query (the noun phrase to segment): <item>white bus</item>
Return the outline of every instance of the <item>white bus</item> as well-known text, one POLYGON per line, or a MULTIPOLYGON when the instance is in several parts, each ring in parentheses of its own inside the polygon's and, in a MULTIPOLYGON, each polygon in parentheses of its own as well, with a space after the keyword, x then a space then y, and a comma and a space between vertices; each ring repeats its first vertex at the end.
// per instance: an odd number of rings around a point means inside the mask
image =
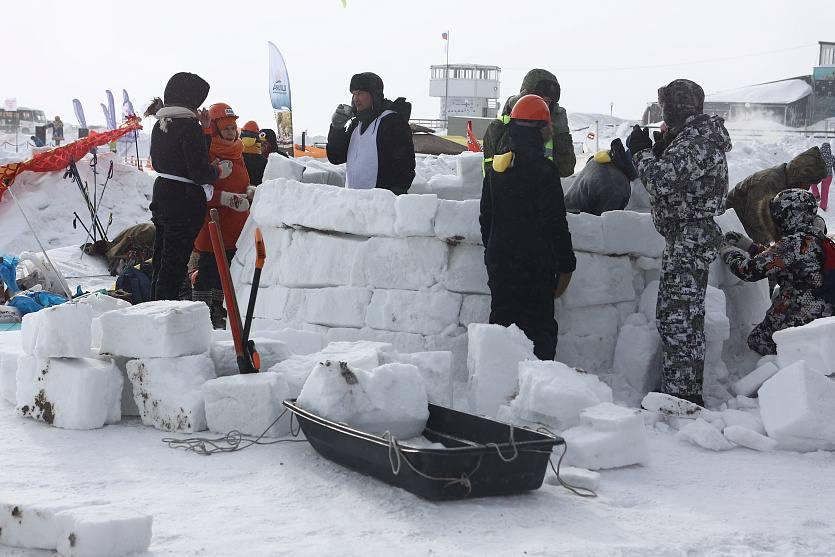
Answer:
POLYGON ((0 109, 0 130, 9 133, 14 133, 16 125, 20 134, 33 134, 35 131, 35 126, 46 125, 47 121, 44 111, 30 108, 21 107, 16 111, 11 111, 0 109))

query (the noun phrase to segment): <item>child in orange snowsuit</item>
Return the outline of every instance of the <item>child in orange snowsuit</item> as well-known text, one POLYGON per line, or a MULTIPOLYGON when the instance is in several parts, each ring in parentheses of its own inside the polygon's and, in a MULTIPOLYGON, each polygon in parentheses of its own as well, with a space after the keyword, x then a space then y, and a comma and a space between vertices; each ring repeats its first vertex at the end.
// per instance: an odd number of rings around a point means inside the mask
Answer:
POLYGON ((209 145, 209 159, 229 160, 232 164, 232 171, 230 175, 213 183, 214 191, 208 205, 204 224, 195 242, 195 249, 198 253, 197 276, 193 284, 192 299, 196 301, 203 301, 209 305, 212 321, 215 328, 224 328, 226 313, 223 307, 223 291, 208 228, 209 216, 208 211, 213 208, 218 209, 220 220, 220 229, 226 249, 227 260, 231 261, 236 251, 234 247, 248 217, 250 204, 254 190, 250 185, 250 180, 243 156, 243 144, 239 136, 236 121, 238 117, 230 106, 224 103, 218 103, 210 106, 208 111, 209 121, 208 127, 204 129, 209 145))

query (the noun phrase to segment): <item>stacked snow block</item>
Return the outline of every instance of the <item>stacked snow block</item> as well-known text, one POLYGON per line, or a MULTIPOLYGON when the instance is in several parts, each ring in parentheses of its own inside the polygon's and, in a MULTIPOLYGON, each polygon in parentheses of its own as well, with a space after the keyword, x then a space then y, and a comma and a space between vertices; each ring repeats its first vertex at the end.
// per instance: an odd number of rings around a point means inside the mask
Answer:
POLYGON ((191 432, 206 430, 206 421, 202 391, 202 384, 216 377, 213 360, 209 357, 212 334, 208 306, 201 302, 173 301, 158 301, 145 303, 106 313, 94 320, 92 329, 94 345, 100 353, 128 359, 124 367, 133 389, 133 396, 143 423, 164 431, 191 432))
POLYGON ((468 328, 468 336, 469 406, 471 412, 493 417, 497 416, 500 407, 510 402, 518 390, 518 370, 521 362, 536 360, 533 350, 533 344, 515 324, 506 328, 500 325, 484 324, 471 324, 468 328))
POLYGON ((290 397, 290 390, 285 378, 274 372, 263 372, 255 374, 232 375, 209 380, 202 385, 207 426, 210 431, 224 434, 235 429, 245 435, 275 437, 284 436, 290 434, 290 419, 289 414, 279 419, 284 411, 282 402, 290 397))
MULTIPOLYGON (((233 339, 212 340, 209 353, 217 377, 236 375, 239 371, 233 339)), ((251 335, 260 359, 262 370, 266 370, 284 360, 292 355, 286 343, 279 340, 251 335)))
MULTIPOLYGON (((75 301, 48 308, 24 317, 21 334, 23 355, 19 356, 15 369, 15 400, 19 414, 59 427, 69 429, 92 429, 119 422, 121 418, 121 403, 123 384, 122 374, 111 359, 99 357, 91 347, 91 329, 93 320, 106 312, 131 306, 126 302, 101 294, 94 294, 75 301)), ((6 388, 10 388, 10 381, 5 379, 6 388)))
POLYGON ((95 501, 75 503, 37 503, 18 501, 0 501, 0 544, 19 548, 53 550, 66 557, 116 557, 147 550, 150 544, 152 531, 152 517, 138 512, 102 501, 95 501))
MULTIPOLYGON (((288 174, 259 185, 251 217, 240 238, 231 273, 240 299, 249 299, 255 257, 252 232, 257 225, 264 232, 268 254, 255 309, 256 321, 323 334, 327 340, 370 340, 392 343, 398 351, 452 350, 454 375, 459 382, 467 379, 466 327, 489 320, 490 304, 479 222, 479 199, 447 199, 424 188, 399 197, 384 189, 352 190, 321 184, 303 183, 288 174)), ((654 305, 657 289, 647 294, 648 286, 659 279, 664 243, 646 212, 614 211, 600 217, 586 214, 567 215, 578 264, 571 285, 555 309, 560 327, 557 360, 596 374, 613 386, 616 400, 636 402, 659 378, 660 339, 656 331, 654 305), (651 310, 640 309, 651 301, 651 310)), ((727 387, 740 376, 730 377, 725 363, 742 361, 744 373, 755 368, 745 339, 768 305, 767 285, 736 282, 718 261, 710 274, 709 359, 710 393, 717 401, 728 395, 727 387)), ((425 164, 427 182, 433 173, 469 175, 475 156, 437 158, 425 164)), ((742 228, 731 211, 716 218, 723 230, 742 228)))
POLYGON ((22 347, 13 346, 11 347, 4 347, 0 354, 0 402, 5 401, 12 405, 16 405, 16 376, 18 357, 24 354, 22 347))
POLYGON ((605 469, 645 463, 649 460, 649 446, 642 417, 639 411, 615 405, 608 401, 588 408, 580 412, 579 425, 561 432, 566 444, 565 462, 570 465, 592 470, 605 469))
POLYGON ((781 369, 804 359, 807 369, 825 375, 835 374, 835 317, 820 318, 804 326, 785 329, 774 334, 773 338, 777 346, 777 363, 781 369))

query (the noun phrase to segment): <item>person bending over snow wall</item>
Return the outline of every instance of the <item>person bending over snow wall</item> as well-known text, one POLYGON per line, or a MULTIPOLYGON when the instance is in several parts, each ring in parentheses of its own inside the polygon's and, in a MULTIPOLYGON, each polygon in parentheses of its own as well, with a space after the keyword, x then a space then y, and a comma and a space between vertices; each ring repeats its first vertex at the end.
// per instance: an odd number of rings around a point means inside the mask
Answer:
POLYGON ((542 97, 549 107, 554 137, 545 144, 547 157, 556 163, 561 178, 573 175, 576 162, 572 137, 570 133, 566 110, 558 105, 561 91, 557 78, 549 71, 542 69, 531 69, 524 78, 519 94, 508 98, 499 117, 488 126, 483 140, 484 166, 485 176, 495 155, 508 152, 508 124, 511 118, 510 114, 517 101, 525 95, 532 94, 542 97))
POLYGON ((514 323, 533 341, 535 355, 542 360, 554 360, 557 341, 558 325, 554 318, 554 298, 559 297, 566 289, 576 265, 566 214, 559 173, 554 163, 545 157, 543 146, 552 136, 551 119, 547 104, 538 96, 528 95, 519 100, 514 107, 508 128, 510 152, 496 156, 484 179, 479 218, 491 297, 490 323, 506 326, 514 323))
POLYGON ((249 208, 256 188, 250 185, 248 172, 243 157, 244 145, 239 137, 236 121, 238 117, 230 106, 224 103, 218 103, 210 106, 204 117, 208 120, 204 129, 211 159, 231 161, 233 171, 226 177, 213 181, 213 193, 207 204, 203 225, 195 241, 194 249, 198 252, 197 277, 193 285, 192 300, 205 302, 209 307, 213 326, 220 329, 225 328, 224 294, 208 228, 209 216, 208 209, 218 208, 221 232, 226 250, 227 261, 231 261, 235 253, 235 246, 249 214, 249 208))
POLYGON ((631 181, 637 178, 637 173, 623 146, 622 141, 618 138, 612 141, 609 150, 600 151, 590 158, 583 169, 577 174, 572 185, 565 194, 565 204, 568 211, 589 213, 599 216, 604 212, 624 209, 628 203, 631 195, 631 181))
POLYGON ((722 240, 722 233, 712 217, 723 212, 728 188, 728 170, 726 152, 731 151, 731 141, 721 117, 703 114, 704 91, 697 83, 678 78, 658 91, 658 97, 667 131, 657 137, 654 150, 648 129, 635 126, 628 141, 638 173, 650 196, 654 226, 666 241, 663 259, 656 313, 657 323, 663 346, 663 366, 662 387, 664 392, 702 405, 702 386, 705 351, 704 319, 705 315, 705 298, 709 266, 716 256, 722 240))
POLYGON ((797 156, 790 161, 758 172, 744 179, 728 194, 727 207, 735 210, 747 234, 757 243, 767 245, 773 242, 778 238, 769 208, 770 201, 781 191, 792 188, 809 189, 810 185, 819 183, 826 174, 826 165, 819 148, 815 146, 797 156))
POLYGON ((780 237, 777 242, 769 247, 756 243, 736 232, 727 232, 721 251, 722 258, 736 276, 746 281, 752 282, 771 277, 779 284, 779 291, 773 299, 764 320, 756 326, 748 338, 749 347, 761 355, 776 354, 776 345, 772 338, 773 332, 792 327, 802 326, 818 318, 835 315, 835 308, 822 297, 824 254, 823 242, 827 240, 821 220, 817 215, 817 204, 812 193, 802 189, 788 189, 780 193, 770 201, 769 206, 772 221, 780 237))
POLYGON ((393 102, 384 98, 382 79, 376 74, 368 72, 354 75, 351 79, 349 89, 352 95, 352 105, 339 104, 333 115, 326 149, 328 160, 334 164, 346 163, 346 188, 363 189, 379 188, 388 189, 397 195, 407 193, 415 176, 415 155, 411 129, 408 123, 412 106, 402 96, 393 102))
POLYGON ((187 265, 197 235, 204 223, 207 205, 206 190, 201 186, 228 177, 233 167, 227 160, 210 164, 206 144, 197 111, 208 95, 210 85, 196 74, 181 72, 171 77, 165 88, 164 99, 155 98, 144 115, 158 118, 152 132, 150 154, 158 174, 154 184, 150 208, 156 229, 153 260, 152 297, 157 300, 177 300, 187 271, 187 265))

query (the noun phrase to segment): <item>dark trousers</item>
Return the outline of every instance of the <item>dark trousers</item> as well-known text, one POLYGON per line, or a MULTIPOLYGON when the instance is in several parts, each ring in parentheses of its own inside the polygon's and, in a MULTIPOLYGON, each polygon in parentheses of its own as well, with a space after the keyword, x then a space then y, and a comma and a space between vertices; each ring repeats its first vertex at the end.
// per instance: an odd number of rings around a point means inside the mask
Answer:
MULTIPOLYGON (((222 284, 214 253, 212 252, 199 252, 197 264, 198 275, 192 289, 199 291, 222 290, 222 284)), ((231 249, 226 251, 226 255, 228 262, 232 261, 237 249, 231 249)))
POLYGON ((152 220, 156 228, 153 261, 152 294, 155 300, 180 300, 180 291, 187 272, 187 265, 197 236, 204 223, 207 207, 204 190, 196 185, 157 177, 154 185, 153 198, 150 207, 152 214, 152 220))
POLYGON ((558 325, 554 317, 553 284, 532 285, 528 288, 521 288, 517 285, 501 285, 491 280, 491 310, 489 323, 505 326, 516 324, 534 344, 534 354, 541 360, 554 360, 558 334, 558 325))

